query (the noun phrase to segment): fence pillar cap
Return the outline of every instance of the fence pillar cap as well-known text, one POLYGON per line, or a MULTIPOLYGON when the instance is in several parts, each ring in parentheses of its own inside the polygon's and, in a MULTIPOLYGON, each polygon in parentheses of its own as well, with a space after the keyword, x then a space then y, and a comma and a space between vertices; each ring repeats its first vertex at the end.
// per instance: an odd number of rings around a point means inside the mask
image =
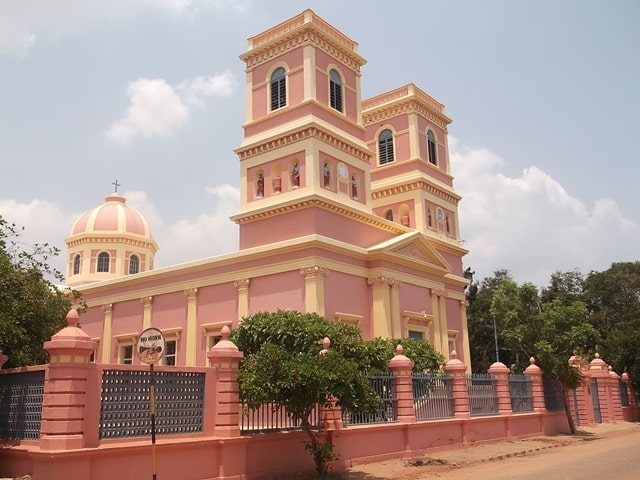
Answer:
POLYGON ((620 379, 620 376, 613 370, 612 366, 608 366, 609 374, 612 378, 616 379, 620 379))
POLYGON ((541 369, 536 365, 536 361, 534 357, 530 357, 529 361, 530 363, 529 367, 525 369, 524 373, 528 375, 542 375, 543 373, 541 369))
POLYGON ((227 358, 237 358, 239 359, 243 357, 243 353, 239 351, 238 347, 231 341, 229 340, 230 332, 229 327, 225 325, 222 329, 221 332, 222 339, 215 345, 211 349, 207 354, 207 357, 210 358, 214 357, 218 358, 222 357, 227 358))
POLYGON ((455 350, 451 352, 451 358, 447 362, 444 367, 445 371, 466 370, 466 366, 460 359, 459 361, 457 353, 455 350))
POLYGON ((628 372, 625 371, 621 376, 622 380, 627 381, 629 381, 629 377, 630 379, 628 372))
POLYGON ((599 353, 595 352, 594 359, 590 362, 589 367, 590 370, 597 370, 606 371, 608 370, 607 365, 600 357, 599 353))
POLYGON ((96 350, 97 344, 89 335, 77 326, 79 315, 75 309, 71 309, 66 316, 67 323, 68 325, 52 336, 50 341, 44 342, 44 349, 51 353, 52 351, 64 349, 68 350, 87 351, 88 355, 96 350))
POLYGON ((403 347, 399 344, 396 348, 396 354, 391 360, 388 365, 391 370, 399 370, 397 371, 406 370, 412 370, 415 364, 414 362, 403 354, 403 347))
POLYGON ((488 373, 493 374, 506 374, 510 373, 510 370, 504 363, 500 362, 495 362, 488 368, 488 373))

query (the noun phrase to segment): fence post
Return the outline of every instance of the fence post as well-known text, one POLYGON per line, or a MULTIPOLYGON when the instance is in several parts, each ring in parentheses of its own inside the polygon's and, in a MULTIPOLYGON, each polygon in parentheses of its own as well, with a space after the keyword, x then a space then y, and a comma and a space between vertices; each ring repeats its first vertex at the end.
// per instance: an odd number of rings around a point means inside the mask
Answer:
POLYGON ((535 363, 535 357, 530 357, 530 364, 523 373, 531 378, 533 402, 533 406, 534 412, 542 413, 546 412, 545 400, 544 399, 543 372, 535 363))
POLYGON ((598 387, 597 391, 600 407, 601 420, 608 423, 613 422, 613 408, 610 388, 611 378, 608 370, 608 366, 600 357, 599 353, 595 353, 594 359, 590 362, 589 367, 590 373, 592 378, 596 378, 598 387))
POLYGON ((610 383, 609 381, 612 403, 612 421, 622 421, 623 417, 621 400, 619 384, 620 380, 620 376, 613 370, 612 366, 609 366, 610 383))
MULTIPOLYGON (((339 400, 332 396, 328 396, 327 402, 320 407, 320 419, 324 429, 329 430, 339 430, 344 427, 342 419, 342 409, 337 404, 339 400)), ((319 353, 321 355, 326 355, 331 344, 329 337, 325 337, 322 342, 323 348, 319 353)))
POLYGON ((466 374, 467 367, 463 362, 459 360, 456 351, 451 351, 451 358, 444 367, 445 372, 452 376, 452 387, 454 399, 454 409, 455 417, 460 418, 470 418, 470 409, 468 389, 466 374))
POLYGON ((626 372, 624 372, 621 377, 624 382, 625 380, 628 396, 629 402, 629 406, 637 406, 637 404, 634 389, 629 374, 626 372))
POLYGON ((239 423, 240 413, 239 390, 237 378, 240 360, 243 356, 234 343, 229 340, 230 330, 228 326, 224 326, 221 332, 222 338, 207 354, 210 364, 216 371, 216 384, 213 398, 216 403, 214 425, 214 436, 233 437, 240 436, 240 428, 239 423))
POLYGON ((390 361, 388 366, 394 375, 396 380, 396 388, 397 408, 398 422, 403 423, 416 423, 416 417, 413 402, 413 385, 412 370, 415 363, 403 354, 403 347, 399 344, 396 348, 396 354, 390 361))
POLYGON ((500 415, 511 415, 512 413, 509 380, 510 369, 507 366, 500 362, 494 362, 488 370, 488 373, 492 375, 496 378, 496 387, 498 399, 498 410, 500 415))
POLYGON ((40 448, 44 450, 67 450, 85 447, 85 425, 87 390, 91 354, 95 352, 97 345, 86 333, 76 326, 80 315, 73 309, 68 312, 66 318, 68 325, 52 337, 50 341, 44 342, 44 349, 50 354, 50 363, 46 371, 42 409, 40 448))

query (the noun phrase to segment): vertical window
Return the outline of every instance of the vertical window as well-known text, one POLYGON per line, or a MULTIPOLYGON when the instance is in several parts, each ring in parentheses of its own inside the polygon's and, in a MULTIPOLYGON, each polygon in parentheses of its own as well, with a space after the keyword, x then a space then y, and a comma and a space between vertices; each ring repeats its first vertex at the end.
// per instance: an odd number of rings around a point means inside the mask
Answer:
POLYGON ((271 88, 271 111, 286 106, 286 73, 284 68, 280 67, 275 70, 272 75, 270 84, 271 88))
POLYGON ((379 156, 379 161, 380 165, 382 165, 394 161, 393 142, 393 135, 391 130, 385 128, 380 134, 378 138, 379 156))
POLYGON ((129 261, 129 274, 135 274, 139 272, 139 257, 136 255, 131 255, 129 261))
POLYGON ((102 252, 98 255, 97 262, 97 272, 109 272, 110 262, 110 258, 108 253, 106 252, 102 252))
POLYGON ((76 275, 80 273, 81 256, 78 254, 74 257, 73 264, 73 275, 76 275))
POLYGON ((418 340, 422 340, 424 339, 423 332, 419 331, 408 330, 408 338, 411 339, 418 340))
POLYGON ((388 220, 393 221, 393 213, 391 209, 388 209, 385 214, 385 218, 388 220))
POLYGON ((430 129, 427 133, 428 153, 428 162, 434 165, 437 165, 436 150, 436 141, 433 133, 430 129))
POLYGON ((164 362, 165 365, 174 366, 176 365, 177 340, 166 341, 165 347, 164 362))
POLYGON ((125 345, 120 347, 120 362, 123 364, 132 364, 133 356, 133 345, 125 345))
POLYGON ((342 112, 343 110, 343 98, 341 77, 336 70, 330 70, 330 80, 329 84, 330 88, 330 106, 336 110, 342 112))

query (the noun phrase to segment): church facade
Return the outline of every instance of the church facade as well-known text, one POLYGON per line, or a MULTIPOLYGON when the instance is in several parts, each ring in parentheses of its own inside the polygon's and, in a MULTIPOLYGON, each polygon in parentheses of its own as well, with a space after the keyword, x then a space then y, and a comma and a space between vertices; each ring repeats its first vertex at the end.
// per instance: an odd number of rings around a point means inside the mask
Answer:
POLYGON ((68 248, 67 284, 80 291, 89 308, 81 317, 82 329, 99 343, 95 361, 106 363, 138 363, 133 349, 138 333, 151 326, 163 330, 167 346, 163 363, 170 365, 207 365, 206 352, 215 344, 224 325, 233 328, 251 313, 281 309, 315 312, 330 319, 360 326, 363 337, 426 338, 445 356, 455 349, 460 359, 470 365, 462 257, 467 253, 460 242, 457 206, 461 198, 454 191, 448 153, 447 128, 451 121, 444 113, 444 106, 412 83, 363 101, 361 97, 361 68, 366 62, 357 52, 357 43, 308 10, 250 39, 248 50, 240 57, 246 64, 246 119, 242 144, 235 150, 240 162, 240 211, 230 219, 239 225, 239 250, 233 253, 154 270, 153 256, 158 248, 144 219, 118 193, 107 196, 104 204, 80 216, 66 241, 68 248))

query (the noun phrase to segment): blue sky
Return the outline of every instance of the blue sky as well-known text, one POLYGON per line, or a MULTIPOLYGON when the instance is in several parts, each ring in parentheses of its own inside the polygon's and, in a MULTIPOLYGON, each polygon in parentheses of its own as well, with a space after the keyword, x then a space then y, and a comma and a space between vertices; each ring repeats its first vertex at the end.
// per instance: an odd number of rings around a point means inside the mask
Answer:
POLYGON ((480 1, 379 1, 142 0, 3 0, 0 4, 0 160, 2 167, 0 215, 26 228, 24 241, 48 242, 61 248, 74 220, 80 213, 101 203, 117 178, 129 204, 146 214, 160 248, 155 263, 159 267, 237 250, 237 227, 227 218, 238 210, 239 164, 232 150, 240 144, 244 117, 244 67, 238 56, 247 49, 247 38, 309 8, 359 43, 359 53, 368 60, 361 73, 364 98, 413 82, 444 104, 453 122, 449 131, 454 186, 464 198, 460 204, 461 235, 470 253, 463 261, 482 278, 507 267, 518 281, 545 285, 552 271, 577 268, 584 272, 607 269, 612 262, 639 260, 640 220, 636 191, 640 175, 636 138, 640 129, 640 3, 632 0, 480 1))

